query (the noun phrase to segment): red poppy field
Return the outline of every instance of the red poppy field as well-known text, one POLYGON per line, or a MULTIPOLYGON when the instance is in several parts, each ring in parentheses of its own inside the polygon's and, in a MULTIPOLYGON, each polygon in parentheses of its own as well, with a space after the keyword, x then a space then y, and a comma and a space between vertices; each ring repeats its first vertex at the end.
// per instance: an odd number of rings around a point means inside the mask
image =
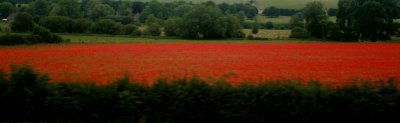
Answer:
POLYGON ((387 79, 391 77, 400 78, 400 44, 396 43, 226 43, 216 43, 194 42, 186 43, 181 42, 177 43, 140 43, 118 44, 76 44, 54 45, 41 45, 10 47, 0 47, 0 68, 10 71, 10 64, 17 64, 26 63, 31 65, 40 72, 48 74, 52 82, 95 82, 99 84, 105 84, 127 75, 132 79, 141 82, 151 83, 155 80, 162 78, 169 79, 178 79, 191 77, 196 75, 206 80, 211 80, 223 77, 233 83, 248 82, 255 82, 273 80, 299 80, 304 81, 317 80, 328 85, 341 85, 354 80, 376 80, 387 79))

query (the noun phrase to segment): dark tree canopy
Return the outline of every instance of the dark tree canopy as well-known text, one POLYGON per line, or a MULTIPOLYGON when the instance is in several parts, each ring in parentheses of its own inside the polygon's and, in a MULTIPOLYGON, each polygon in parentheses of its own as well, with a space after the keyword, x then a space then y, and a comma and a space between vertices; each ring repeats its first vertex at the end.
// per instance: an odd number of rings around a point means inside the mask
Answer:
POLYGON ((15 11, 15 8, 13 4, 9 2, 3 2, 1 3, 0 4, 0 19, 7 18, 11 13, 15 11))
POLYGON ((344 33, 345 38, 349 40, 368 40, 372 41, 381 40, 389 40, 390 36, 394 34, 393 22, 399 9, 398 3, 397 5, 395 0, 368 0, 370 1, 362 0, 340 0, 338 4, 339 8, 337 15, 337 22, 340 28, 344 33))
POLYGON ((14 20, 11 24, 11 30, 15 32, 24 32, 31 31, 33 29, 34 25, 33 17, 30 14, 26 13, 19 13, 15 16, 14 20))
POLYGON ((303 10, 303 14, 304 18, 306 21, 306 28, 310 35, 317 38, 322 38, 324 35, 322 29, 323 31, 323 23, 325 23, 328 19, 328 17, 325 11, 324 12, 324 7, 322 3, 320 2, 309 2, 303 10))

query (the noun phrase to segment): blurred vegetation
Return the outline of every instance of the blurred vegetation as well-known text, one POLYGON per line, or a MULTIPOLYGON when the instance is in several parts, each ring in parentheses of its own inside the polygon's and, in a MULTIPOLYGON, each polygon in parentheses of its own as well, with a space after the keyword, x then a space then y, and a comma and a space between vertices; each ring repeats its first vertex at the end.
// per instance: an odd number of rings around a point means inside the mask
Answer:
POLYGON ((140 84, 132 81, 126 76, 109 85, 98 85, 85 83, 63 82, 50 82, 47 76, 37 72, 28 65, 12 65, 9 73, 0 70, 0 122, 138 122, 163 123, 167 122, 182 123, 192 122, 196 123, 213 122, 228 123, 235 122, 282 122, 286 121, 305 122, 324 122, 328 120, 332 122, 350 121, 357 122, 381 122, 397 120, 397 116, 400 112, 400 92, 397 81, 393 79, 382 81, 365 83, 359 82, 353 85, 338 87, 329 87, 316 82, 311 82, 304 84, 293 81, 273 81, 266 83, 254 84, 230 85, 228 81, 220 80, 210 83, 195 77, 191 79, 173 80, 174 81, 159 80, 152 86, 140 84))

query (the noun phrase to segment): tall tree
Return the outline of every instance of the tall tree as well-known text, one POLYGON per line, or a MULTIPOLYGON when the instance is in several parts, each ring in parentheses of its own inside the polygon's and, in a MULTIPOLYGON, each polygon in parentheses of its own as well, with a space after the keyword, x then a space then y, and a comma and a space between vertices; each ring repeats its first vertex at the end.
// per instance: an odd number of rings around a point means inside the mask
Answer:
POLYGON ((0 17, 1 19, 6 18, 13 12, 15 11, 15 8, 13 4, 8 2, 4 2, 0 3, 0 17))
POLYGON ((345 33, 345 38, 349 40, 368 40, 372 41, 381 40, 389 40, 391 36, 394 32, 393 22, 396 16, 396 14, 399 8, 397 5, 395 0, 367 0, 369 1, 363 0, 340 0, 338 4, 339 8, 337 15, 337 23, 339 24, 339 28, 345 33))
POLYGON ((311 34, 311 36, 318 38, 322 38, 324 36, 323 31, 324 27, 323 27, 325 22, 328 21, 328 17, 325 11, 324 10, 323 4, 320 2, 309 2, 303 10, 303 15, 306 21, 306 27, 307 31, 311 34))
POLYGON ((279 9, 274 6, 272 6, 264 9, 262 14, 265 16, 267 16, 271 18, 274 18, 279 17, 280 13, 280 9, 279 9))
POLYGON ((18 13, 15 17, 13 22, 12 22, 10 26, 12 31, 17 32, 24 32, 31 31, 33 29, 34 23, 33 18, 30 14, 26 13, 18 13))
POLYGON ((88 12, 88 15, 91 19, 95 20, 105 17, 109 15, 113 15, 115 11, 114 10, 113 8, 106 4, 97 4, 95 5, 91 8, 90 8, 88 12))
POLYGON ((55 16, 67 16, 73 18, 77 18, 81 17, 80 9, 80 5, 78 1, 76 0, 60 0, 52 9, 50 13, 50 15, 55 16))
POLYGON ((49 13, 49 5, 50 3, 48 1, 44 0, 37 0, 33 2, 32 1, 31 8, 31 13, 35 20, 38 20, 43 17, 48 15, 49 13))

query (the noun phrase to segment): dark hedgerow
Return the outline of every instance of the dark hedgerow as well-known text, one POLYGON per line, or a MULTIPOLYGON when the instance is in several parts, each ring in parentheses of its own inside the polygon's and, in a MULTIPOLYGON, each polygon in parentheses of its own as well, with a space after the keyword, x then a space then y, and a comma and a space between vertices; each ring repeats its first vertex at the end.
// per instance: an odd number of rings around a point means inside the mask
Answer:
POLYGON ((254 123, 295 121, 296 122, 339 122, 345 121, 356 122, 382 122, 396 120, 400 110, 400 92, 397 81, 393 79, 386 81, 351 86, 337 87, 336 88, 324 86, 317 82, 312 82, 305 84, 287 81, 272 81, 267 84, 254 84, 232 85, 226 82, 207 83, 206 81, 196 78, 170 81, 160 80, 151 86, 142 85, 131 81, 126 77, 108 85, 101 85, 67 82, 49 83, 47 77, 36 72, 29 66, 24 65, 13 67, 10 73, 0 72, 0 122, 139 122, 162 123, 168 122, 181 123, 195 123, 214 122, 227 123, 250 122, 254 123))

